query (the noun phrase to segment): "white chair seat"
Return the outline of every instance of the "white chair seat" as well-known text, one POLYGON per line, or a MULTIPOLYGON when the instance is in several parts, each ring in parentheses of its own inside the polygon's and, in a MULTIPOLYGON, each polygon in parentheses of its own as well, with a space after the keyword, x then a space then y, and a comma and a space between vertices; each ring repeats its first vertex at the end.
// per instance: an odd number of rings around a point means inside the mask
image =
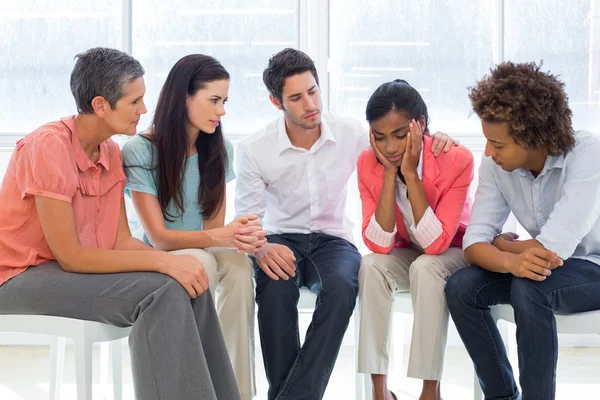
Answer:
POLYGON ((114 400, 122 400, 122 341, 114 342, 128 336, 131 328, 121 328, 97 322, 60 317, 37 315, 0 315, 0 332, 35 333, 55 336, 51 349, 51 365, 50 400, 60 399, 60 390, 64 361, 64 354, 66 342, 64 338, 73 339, 75 350, 77 393, 78 400, 92 400, 92 347, 95 342, 112 342, 111 348, 112 352, 114 400))

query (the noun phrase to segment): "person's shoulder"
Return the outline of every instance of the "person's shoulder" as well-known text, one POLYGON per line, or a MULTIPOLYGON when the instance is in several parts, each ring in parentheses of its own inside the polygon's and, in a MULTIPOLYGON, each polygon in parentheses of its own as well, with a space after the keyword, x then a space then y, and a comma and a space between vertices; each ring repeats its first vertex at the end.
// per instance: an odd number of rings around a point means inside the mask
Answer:
POLYGON ((152 156, 153 146, 151 141, 142 134, 136 134, 124 144, 121 151, 126 164, 130 164, 131 159, 135 159, 135 162, 147 164, 151 162, 152 156))
MULTIPOLYGON (((60 121, 56 121, 40 126, 17 142, 11 161, 19 165, 29 165, 29 168, 37 169, 39 173, 55 176, 67 174, 70 172, 76 173, 77 169, 69 128, 60 121)), ((73 174, 72 179, 77 175, 73 174)))
POLYGON ((570 168, 596 169, 598 155, 600 152, 600 135, 584 130, 574 132, 575 144, 574 146, 570 151, 565 154, 563 154, 565 167, 570 168))
POLYGON ((233 146, 232 142, 228 139, 227 138, 223 138, 224 146, 227 152, 229 153, 233 151, 233 146))
POLYGON ((232 143, 229 139, 225 138, 223 140, 225 149, 228 159, 233 159, 234 155, 234 148, 232 143))
POLYGON ((322 114, 322 118, 331 130, 335 133, 340 133, 346 135, 349 133, 355 134, 358 137, 364 135, 367 130, 366 124, 354 118, 333 113, 327 112, 322 114))
POLYGON ((600 146, 600 135, 589 131, 581 130, 574 132, 575 144, 571 152, 576 153, 580 153, 584 152, 589 153, 597 151, 600 146))
POLYGON ((358 158, 358 162, 359 170, 364 168, 368 168, 376 166, 378 163, 377 157, 376 157, 373 148, 369 148, 362 151, 358 158))
MULTIPOLYGON (((474 156, 470 149, 462 145, 453 145, 448 152, 442 151, 436 158, 437 164, 451 164, 456 166, 461 171, 469 165, 474 164, 474 156)), ((433 138, 428 136, 423 137, 424 144, 423 149, 430 154, 433 143, 433 138)))
MULTIPOLYGON (((277 119, 270 122, 266 125, 258 130, 250 134, 245 137, 239 142, 238 147, 246 150, 257 147, 253 145, 257 142, 271 141, 277 137, 278 127, 279 122, 281 117, 277 119)), ((262 143, 259 147, 263 148, 266 143, 262 143)))
POLYGON ((57 157, 64 157, 65 153, 72 154, 72 148, 71 133, 68 127, 60 121, 43 124, 17 142, 17 147, 18 151, 24 147, 35 148, 46 151, 50 154, 51 153, 57 157))

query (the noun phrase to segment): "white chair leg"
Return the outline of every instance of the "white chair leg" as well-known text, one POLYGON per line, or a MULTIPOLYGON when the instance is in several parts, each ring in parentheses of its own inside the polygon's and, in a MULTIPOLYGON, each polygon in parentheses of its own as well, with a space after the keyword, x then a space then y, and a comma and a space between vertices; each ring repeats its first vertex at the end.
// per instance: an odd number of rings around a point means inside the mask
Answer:
POLYGON ((49 391, 50 395, 50 400, 56 400, 60 399, 60 392, 64 367, 64 359, 66 342, 65 338, 56 336, 52 338, 51 349, 51 366, 50 389, 49 391))
POLYGON ((359 309, 358 304, 355 309, 353 317, 354 319, 354 326, 355 346, 354 350, 355 358, 355 396, 356 400, 363 400, 363 386, 362 377, 360 373, 358 373, 358 349, 360 329, 360 322, 359 309))
POLYGON ((106 399, 108 392, 108 380, 109 350, 110 342, 101 342, 100 345, 100 387, 101 399, 106 399))
POLYGON ((474 371, 473 377, 474 375, 474 383, 473 381, 474 386, 473 387, 474 395, 473 399, 476 400, 482 400, 483 396, 483 393, 480 385, 478 379, 477 375, 474 371))
POLYGON ((77 391, 77 400, 92 400, 92 356, 93 358, 92 349, 93 343, 86 340, 82 337, 75 341, 75 359, 77 391))
POLYGON ((123 341, 124 340, 121 339, 111 342, 112 358, 113 385, 114 396, 114 400, 122 400, 123 395, 122 391, 123 387, 122 357, 123 355, 123 341))

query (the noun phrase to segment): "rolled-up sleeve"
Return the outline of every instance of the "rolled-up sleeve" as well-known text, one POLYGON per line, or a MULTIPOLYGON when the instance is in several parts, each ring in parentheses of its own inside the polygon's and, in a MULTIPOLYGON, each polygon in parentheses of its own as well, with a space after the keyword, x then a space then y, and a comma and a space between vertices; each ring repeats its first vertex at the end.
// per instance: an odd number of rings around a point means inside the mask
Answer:
POLYGON ((579 146, 568 156, 571 161, 566 168, 566 175, 560 196, 536 240, 542 244, 546 249, 556 252, 562 259, 569 259, 584 237, 589 233, 600 217, 600 170, 597 165, 597 158, 600 151, 600 145, 595 144, 587 146, 579 146))
POLYGON ((423 216, 417 225, 414 224, 409 227, 422 248, 427 248, 439 238, 443 233, 443 228, 442 224, 430 206, 426 210, 423 216))
POLYGON ((483 156, 479 172, 478 184, 473 205, 470 222, 463 238, 463 251, 472 245, 479 242, 492 243, 496 235, 501 232, 503 226, 508 218, 510 213, 510 209, 496 181, 494 174, 494 163, 489 157, 483 156))
POLYGON ((395 224, 392 232, 388 232, 383 229, 376 220, 374 213, 370 220, 369 224, 365 230, 365 237, 372 242, 377 245, 383 247, 392 247, 395 241, 395 237, 397 230, 395 224))

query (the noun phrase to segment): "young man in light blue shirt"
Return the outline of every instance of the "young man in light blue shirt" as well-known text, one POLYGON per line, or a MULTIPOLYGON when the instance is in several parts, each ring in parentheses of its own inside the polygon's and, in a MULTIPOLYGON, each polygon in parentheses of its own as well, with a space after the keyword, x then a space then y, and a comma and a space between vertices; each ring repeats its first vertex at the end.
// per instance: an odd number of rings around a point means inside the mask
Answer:
POLYGON ((486 399, 519 399, 520 395, 499 333, 490 313, 490 305, 509 304, 513 307, 516 321, 521 389, 525 400, 554 400, 558 349, 554 312, 573 313, 600 309, 600 169, 597 162, 600 151, 600 137, 583 131, 573 132, 564 84, 532 63, 522 64, 504 63, 497 66, 469 92, 474 112, 481 118, 483 132, 487 140, 485 154, 479 172, 479 181, 470 223, 463 240, 465 258, 472 266, 459 271, 449 279, 446 289, 449 310, 473 362, 486 399), (533 239, 517 241, 517 234, 500 232, 511 211, 533 239))

